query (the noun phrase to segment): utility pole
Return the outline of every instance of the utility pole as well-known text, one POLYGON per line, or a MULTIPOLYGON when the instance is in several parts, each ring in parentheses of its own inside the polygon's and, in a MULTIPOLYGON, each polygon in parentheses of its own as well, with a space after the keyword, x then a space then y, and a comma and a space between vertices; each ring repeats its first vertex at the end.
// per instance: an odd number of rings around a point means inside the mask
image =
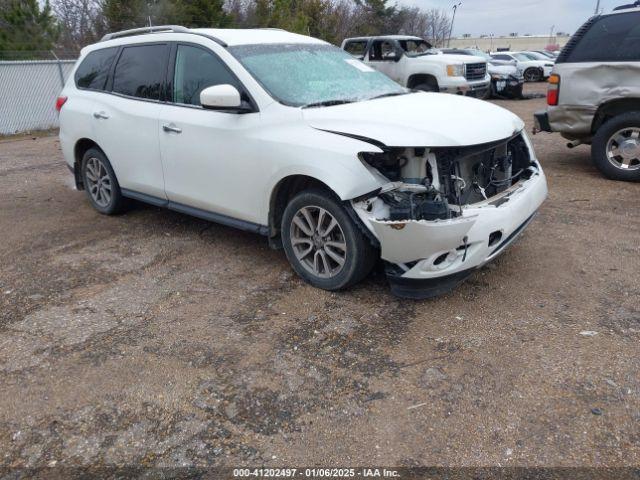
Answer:
POLYGON ((154 0, 147 2, 148 26, 149 28, 153 27, 152 18, 152 16, 154 8, 153 9, 155 3, 158 3, 154 0))
POLYGON ((456 14, 458 7, 462 6, 462 2, 459 3, 453 6, 453 16, 450 29, 448 41, 448 47, 450 47, 450 43, 456 14))
POLYGON ((596 15, 598 15, 600 8, 600 0, 597 0, 595 12, 596 15))

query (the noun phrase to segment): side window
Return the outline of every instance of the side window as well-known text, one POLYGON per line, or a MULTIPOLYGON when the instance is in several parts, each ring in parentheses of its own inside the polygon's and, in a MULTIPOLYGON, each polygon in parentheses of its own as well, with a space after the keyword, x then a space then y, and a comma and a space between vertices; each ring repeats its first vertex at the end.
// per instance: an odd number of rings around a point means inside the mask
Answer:
POLYGON ((513 58, 507 55, 492 55, 492 58, 498 60, 504 60, 508 61, 513 60, 513 58))
POLYGON ((360 59, 363 59, 366 52, 367 42, 365 41, 353 41, 345 44, 344 50, 350 54, 360 59))
POLYGON ((640 12, 616 14, 603 17, 594 22, 570 53, 567 62, 607 62, 640 61, 640 12))
MULTIPOLYGON (((427 43, 423 41, 413 40, 403 40, 399 42, 402 49, 407 52, 413 54, 419 54, 427 52, 430 49, 427 43)), ((453 51, 454 54, 459 52, 453 51)))
POLYGON ((168 49, 168 45, 142 45, 140 46, 130 46, 124 48, 115 68, 112 92, 145 99, 159 100, 164 78, 168 49))
POLYGON ((75 74, 74 79, 77 87, 86 89, 103 90, 112 64, 117 53, 118 49, 114 47, 94 51, 88 54, 79 66, 75 74))
POLYGON ((176 53, 175 68, 173 83, 173 101, 180 104, 195 105, 200 106, 200 94, 203 89, 213 85, 230 84, 242 91, 235 77, 231 74, 222 61, 216 55, 201 48, 184 45, 178 45, 176 53))
POLYGON ((373 45, 370 54, 370 60, 377 61, 389 61, 393 59, 395 55, 395 50, 394 46, 391 42, 387 41, 377 41, 373 43, 373 45))

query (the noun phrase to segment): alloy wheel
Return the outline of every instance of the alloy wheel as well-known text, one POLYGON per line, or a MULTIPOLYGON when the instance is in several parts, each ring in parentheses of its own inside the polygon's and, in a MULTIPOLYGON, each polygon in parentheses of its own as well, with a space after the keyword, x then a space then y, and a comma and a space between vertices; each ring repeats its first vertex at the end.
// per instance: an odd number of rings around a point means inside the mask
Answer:
POLYGON ((112 182, 109 173, 100 159, 93 157, 87 160, 86 169, 86 174, 87 188, 92 198, 97 205, 101 207, 106 207, 111 203, 112 195, 112 182))
POLYGON ((315 206, 307 206, 299 209, 293 217, 290 233, 291 244, 296 258, 304 268, 314 275, 320 278, 333 278, 341 272, 345 264, 347 256, 347 246, 343 231, 335 217, 325 209, 315 206))
POLYGON ((617 168, 625 170, 636 170, 640 169, 640 127, 627 127, 613 134, 607 143, 606 150, 607 157, 610 163, 617 168))
POLYGON ((526 71, 524 75, 527 82, 536 82, 540 80, 541 76, 539 71, 535 69, 530 69, 526 71))

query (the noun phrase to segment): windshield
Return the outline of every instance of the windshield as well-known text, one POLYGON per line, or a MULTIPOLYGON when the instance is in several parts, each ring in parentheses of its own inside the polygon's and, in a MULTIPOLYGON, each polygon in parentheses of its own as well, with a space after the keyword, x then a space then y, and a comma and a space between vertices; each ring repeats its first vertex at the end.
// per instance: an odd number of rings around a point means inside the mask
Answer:
POLYGON ((406 55, 410 57, 414 57, 427 54, 438 54, 439 52, 433 49, 430 44, 423 40, 413 39, 409 39, 407 40, 401 40, 399 41, 401 48, 405 51, 406 55))
POLYGON ((270 95, 280 102, 290 106, 306 106, 325 103, 330 104, 346 103, 371 99, 375 97, 407 93, 407 90, 403 88, 384 75, 374 70, 342 50, 330 45, 304 44, 264 44, 262 45, 245 45, 230 47, 229 50, 270 95))

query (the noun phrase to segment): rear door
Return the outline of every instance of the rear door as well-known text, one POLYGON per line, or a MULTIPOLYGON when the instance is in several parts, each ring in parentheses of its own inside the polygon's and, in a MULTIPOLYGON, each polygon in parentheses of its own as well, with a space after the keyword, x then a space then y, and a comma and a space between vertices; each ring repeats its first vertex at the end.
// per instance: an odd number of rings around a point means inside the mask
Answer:
POLYGON ((104 151, 113 167, 122 189, 151 196, 165 199, 164 182, 159 146, 158 129, 161 102, 164 98, 164 84, 169 54, 169 45, 166 43, 131 44, 122 47, 112 70, 112 74, 107 86, 108 94, 100 95, 94 105, 92 120, 97 141, 104 151))

